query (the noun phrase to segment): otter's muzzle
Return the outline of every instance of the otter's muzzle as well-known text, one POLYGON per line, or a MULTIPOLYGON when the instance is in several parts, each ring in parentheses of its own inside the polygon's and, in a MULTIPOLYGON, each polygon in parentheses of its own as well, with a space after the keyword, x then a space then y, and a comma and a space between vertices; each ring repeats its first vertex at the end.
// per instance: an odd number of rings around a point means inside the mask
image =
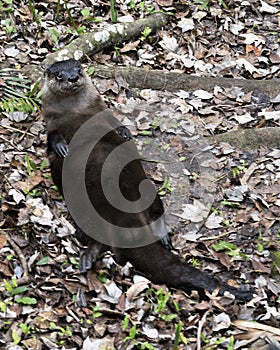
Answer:
POLYGON ((67 70, 63 70, 58 74, 57 79, 63 81, 63 82, 67 82, 74 83, 78 81, 80 76, 80 69, 75 67, 74 68, 67 70))

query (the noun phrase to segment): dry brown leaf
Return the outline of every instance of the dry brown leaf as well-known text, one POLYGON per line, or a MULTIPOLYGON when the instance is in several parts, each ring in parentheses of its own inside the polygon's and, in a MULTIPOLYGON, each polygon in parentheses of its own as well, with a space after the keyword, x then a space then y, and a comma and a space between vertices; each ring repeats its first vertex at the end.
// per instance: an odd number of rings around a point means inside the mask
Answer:
POLYGON ((131 286, 127 291, 126 293, 128 301, 130 301, 130 302, 144 290, 149 287, 149 282, 147 281, 143 281, 136 283, 131 286))

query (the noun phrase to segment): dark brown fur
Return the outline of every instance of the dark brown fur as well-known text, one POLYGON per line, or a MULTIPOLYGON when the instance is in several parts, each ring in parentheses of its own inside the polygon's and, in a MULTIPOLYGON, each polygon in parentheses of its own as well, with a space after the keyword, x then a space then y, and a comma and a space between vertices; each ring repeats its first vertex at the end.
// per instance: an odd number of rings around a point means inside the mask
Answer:
MULTIPOLYGON (((77 61, 70 60, 56 63, 47 70, 43 93, 43 115, 46 122, 49 140, 48 145, 51 168, 53 179, 57 186, 62 190, 62 174, 63 158, 67 153, 67 146, 75 133, 85 121, 105 109, 105 105, 91 81, 77 61)), ((88 247, 81 257, 80 264, 82 272, 89 269, 100 253, 109 249, 114 253, 117 261, 122 264, 128 261, 140 272, 149 277, 154 282, 187 291, 195 289, 202 293, 205 289, 211 292, 218 288, 220 294, 229 291, 241 300, 249 300, 252 296, 252 291, 238 289, 230 286, 188 264, 181 258, 169 251, 160 240, 146 246, 134 248, 116 248, 97 242, 85 234, 81 229, 77 228, 78 237, 88 247)), ((108 154, 126 140, 117 131, 111 130, 98 144, 91 153, 86 168, 86 184, 89 198, 95 206, 99 208, 100 214, 112 223, 127 227, 136 227, 153 221, 163 214, 163 205, 158 195, 153 204, 147 211, 134 215, 124 214, 108 204, 101 189, 100 178, 101 167, 108 154)), ((133 201, 139 198, 138 185, 146 176, 139 160, 135 160, 127 166, 120 179, 120 188, 126 198, 133 201)), ((112 117, 112 127, 116 128, 120 125, 112 117)), ((162 221, 158 230, 166 230, 162 221)), ((168 247, 168 238, 164 242, 168 247)), ((153 233, 158 237, 158 232, 153 233)))

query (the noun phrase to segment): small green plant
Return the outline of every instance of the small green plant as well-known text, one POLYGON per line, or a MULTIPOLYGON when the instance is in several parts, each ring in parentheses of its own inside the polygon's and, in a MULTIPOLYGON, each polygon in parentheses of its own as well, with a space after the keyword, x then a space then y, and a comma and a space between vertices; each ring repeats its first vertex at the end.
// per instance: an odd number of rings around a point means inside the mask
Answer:
MULTIPOLYGON (((139 132, 139 135, 146 136, 151 136, 152 134, 152 132, 147 130, 143 130, 139 132)), ((149 142, 150 144, 150 141, 149 142)))
POLYGON ((130 320, 129 322, 129 318, 128 315, 126 315, 122 323, 122 330, 124 331, 128 328, 129 324, 130 320))
POLYGON ((168 314, 167 303, 169 301, 171 293, 170 292, 166 293, 164 293, 163 289, 156 291, 153 289, 149 289, 146 293, 146 294, 148 298, 153 304, 152 297, 155 296, 157 300, 156 308, 155 306, 155 311, 160 317, 162 319, 166 322, 168 322, 172 320, 178 316, 177 314, 168 314))
POLYGON ((62 1, 58 0, 56 5, 56 9, 55 13, 53 17, 53 21, 56 22, 58 18, 61 8, 61 2, 62 1))
POLYGON ((158 128, 162 123, 162 119, 159 117, 155 117, 157 118, 154 118, 151 124, 152 129, 154 130, 158 128))
POLYGON ((7 311, 7 304, 4 302, 0 300, 0 310, 2 313, 6 313, 7 311))
POLYGON ((29 289, 25 286, 22 286, 18 287, 17 285, 17 281, 14 277, 9 283, 6 279, 3 279, 3 282, 7 292, 12 296, 16 295, 21 294, 29 289))
POLYGON ((2 0, 4 1, 0 1, 0 12, 10 12, 14 10, 12 6, 9 5, 13 5, 13 0, 2 0))
POLYGON ((142 343, 140 342, 137 342, 133 343, 134 347, 138 348, 136 349, 144 350, 146 349, 151 350, 155 350, 154 346, 151 344, 147 342, 142 343))
POLYGON ((16 302, 19 303, 26 305, 33 305, 37 303, 37 301, 35 298, 25 297, 17 297, 21 294, 29 290, 28 289, 26 286, 17 286, 17 281, 14 277, 9 283, 6 279, 3 279, 3 282, 7 293, 10 297, 17 296, 15 299, 16 302))
POLYGON ((102 314, 103 313, 99 312, 100 307, 99 306, 95 306, 93 309, 93 315, 92 313, 93 318, 98 318, 102 316, 102 314))
POLYGON ((71 264, 72 264, 75 269, 77 269, 79 266, 79 264, 75 258, 76 257, 71 257, 73 256, 69 257, 69 260, 71 264))
POLYGON ((212 247, 215 251, 224 251, 224 253, 230 256, 234 259, 239 258, 241 255, 240 250, 235 244, 221 240, 216 243, 213 244, 212 247))
POLYGON ((176 330, 175 334, 174 345, 173 350, 178 350, 178 346, 180 343, 184 343, 182 344, 187 345, 188 342, 186 337, 182 334, 182 328, 183 324, 180 320, 176 326, 176 330))
POLYGON ((150 35, 152 31, 153 30, 149 27, 145 27, 143 31, 141 33, 141 40, 144 41, 149 38, 150 35))
POLYGON ((37 300, 35 298, 25 297, 21 297, 23 298, 16 299, 16 302, 20 304, 29 305, 35 305, 37 304, 37 300))
POLYGON ((6 18, 2 23, 3 29, 6 31, 7 35, 10 35, 17 32, 16 28, 12 22, 10 18, 6 18))
POLYGON ((228 228, 229 228, 231 223, 230 222, 229 220, 225 220, 224 223, 225 227, 228 228))
POLYGON ((94 74, 95 70, 94 66, 90 66, 87 71, 88 75, 90 76, 94 74))
POLYGON ((164 180, 164 182, 162 186, 158 189, 158 193, 160 196, 164 196, 165 195, 169 192, 170 193, 172 192, 172 188, 167 177, 165 177, 164 180))
POLYGON ((81 12, 82 16, 87 17, 91 16, 90 15, 90 10, 87 8, 85 8, 81 10, 81 12))
POLYGON ((28 0, 28 4, 33 17, 33 18, 37 24, 38 25, 40 24, 42 19, 40 18, 42 18, 38 12, 38 11, 35 6, 35 1, 33 0, 28 0))
POLYGON ((138 6, 139 6, 142 11, 143 12, 147 12, 151 14, 154 12, 155 8, 153 4, 152 4, 150 8, 147 7, 145 1, 141 1, 138 6))
MULTIPOLYGON (((69 9, 66 2, 64 3, 65 9, 65 10, 70 20, 70 22, 72 26, 73 27, 75 32, 79 35, 84 33, 86 29, 85 26, 78 26, 69 9)), ((72 32, 71 28, 68 28, 67 32, 69 33, 73 33, 72 32)))
POLYGON ((104 18, 100 17, 95 17, 91 16, 91 13, 89 9, 85 8, 81 10, 81 13, 84 18, 88 21, 96 22, 100 22, 104 21, 104 18))
POLYGON ((36 171, 37 171, 37 168, 35 163, 31 160, 30 161, 29 155, 26 155, 25 158, 25 165, 27 172, 29 176, 34 176, 36 171))
POLYGON ((42 191, 40 189, 35 188, 35 189, 30 190, 26 189, 24 192, 26 196, 27 195, 34 198, 42 197, 42 191))
POLYGON ((43 171, 48 165, 49 164, 47 159, 43 160, 40 166, 40 170, 43 171))
POLYGON ((19 75, 19 71, 8 69, 0 69, 0 86, 2 94, 0 100, 0 111, 8 113, 16 111, 27 113, 39 110, 41 93, 39 90, 39 81, 32 86, 31 81, 20 76, 19 75))
POLYGON ((60 337, 71 336, 72 336, 72 332, 69 326, 64 327, 66 328, 60 327, 59 326, 59 330, 58 334, 60 337))
MULTIPOLYGON (((212 0, 195 0, 194 3, 197 4, 201 4, 200 7, 201 10, 203 10, 207 7, 210 6, 211 3, 216 2, 212 0)), ((223 6, 226 10, 228 7, 224 1, 222 0, 218 0, 219 5, 223 6)))
POLYGON ((221 201, 220 204, 224 206, 229 207, 235 208, 239 206, 240 205, 236 202, 231 202, 225 199, 221 201))
POLYGON ((160 12, 155 10, 155 6, 153 4, 148 8, 145 2, 146 1, 142 1, 137 4, 136 3, 134 0, 131 0, 128 5, 132 11, 134 13, 138 12, 142 12, 151 14, 155 12, 160 12))
POLYGON ((58 48, 59 42, 59 35, 60 35, 59 33, 56 29, 52 28, 49 30, 50 36, 52 40, 58 48))
POLYGON ((120 48, 116 46, 114 46, 115 53, 116 57, 120 57, 121 55, 120 48))
POLYGON ((99 272, 98 276, 97 276, 99 280, 103 283, 107 283, 106 282, 108 278, 106 274, 102 272, 99 272))
POLYGON ((124 342, 126 342, 126 341, 135 339, 136 337, 139 333, 139 332, 136 327, 136 325, 133 325, 130 330, 129 333, 129 334, 126 338, 125 336, 124 342))
POLYGON ((259 228, 259 235, 257 241, 257 248, 259 253, 263 253, 264 249, 264 244, 263 246, 262 239, 263 239, 261 230, 259 228))
POLYGON ((36 263, 36 266, 44 266, 49 264, 49 256, 45 256, 36 263))
POLYGON ((229 344, 227 348, 227 350, 234 350, 234 336, 232 335, 231 334, 229 344))
POLYGON ((115 6, 115 0, 110 0, 110 9, 111 19, 113 23, 117 23, 117 12, 115 6))
POLYGON ((165 143, 162 147, 164 151, 165 150, 166 151, 170 149, 170 144, 169 143, 165 143))
POLYGON ((194 257, 191 258, 191 263, 194 267, 199 268, 200 266, 200 262, 194 257))
POLYGON ((232 170, 233 176, 234 178, 238 177, 241 173, 245 173, 248 169, 247 166, 248 168, 248 162, 247 164, 244 160, 240 159, 239 162, 240 164, 233 168, 235 169, 232 170))
POLYGON ((25 324, 26 323, 22 323, 20 324, 19 325, 19 326, 24 334, 29 334, 32 328, 32 327, 25 324))
POLYGON ((199 174, 195 172, 191 173, 191 175, 189 177, 190 180, 195 181, 200 177, 200 174, 199 174))
POLYGON ((12 334, 13 344, 15 345, 19 344, 21 340, 21 338, 17 330, 15 329, 12 330, 12 334))

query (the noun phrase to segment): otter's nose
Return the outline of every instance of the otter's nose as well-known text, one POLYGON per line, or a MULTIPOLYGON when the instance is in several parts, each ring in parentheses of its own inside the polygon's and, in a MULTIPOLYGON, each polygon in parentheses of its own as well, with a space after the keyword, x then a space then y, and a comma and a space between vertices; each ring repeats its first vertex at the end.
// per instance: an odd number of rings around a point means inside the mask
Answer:
POLYGON ((79 76, 78 72, 71 72, 68 77, 68 81, 73 83, 78 81, 79 77, 79 76))

